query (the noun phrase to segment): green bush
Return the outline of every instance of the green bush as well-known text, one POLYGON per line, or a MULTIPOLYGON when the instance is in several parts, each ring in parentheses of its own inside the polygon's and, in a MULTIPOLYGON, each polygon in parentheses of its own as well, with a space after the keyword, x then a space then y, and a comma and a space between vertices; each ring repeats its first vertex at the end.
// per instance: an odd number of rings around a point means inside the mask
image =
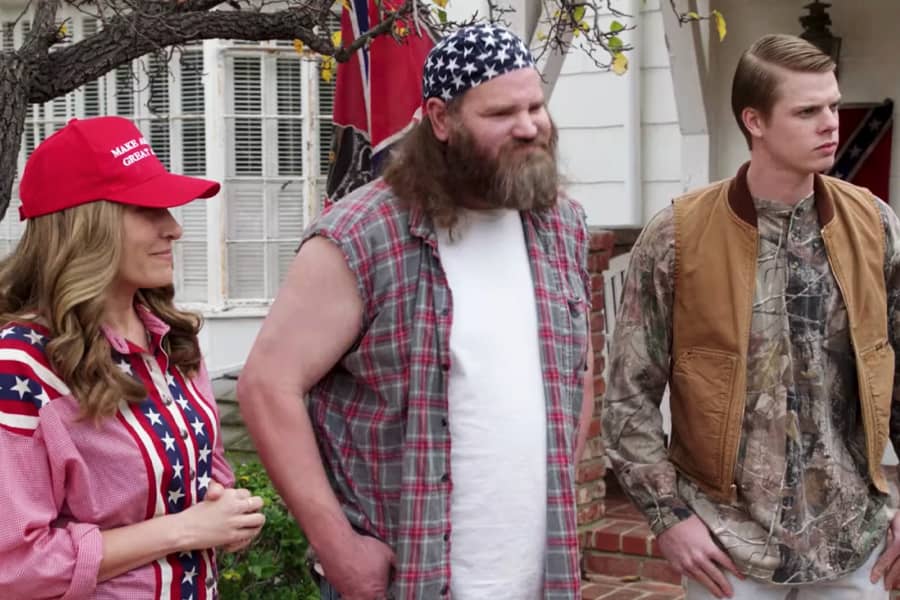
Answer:
POLYGON ((257 461, 235 465, 236 487, 243 487, 263 498, 266 523, 260 535, 248 548, 236 553, 218 552, 219 586, 221 600, 319 600, 319 592, 309 573, 305 563, 305 557, 308 544, 283 502, 275 490, 262 466, 257 461))

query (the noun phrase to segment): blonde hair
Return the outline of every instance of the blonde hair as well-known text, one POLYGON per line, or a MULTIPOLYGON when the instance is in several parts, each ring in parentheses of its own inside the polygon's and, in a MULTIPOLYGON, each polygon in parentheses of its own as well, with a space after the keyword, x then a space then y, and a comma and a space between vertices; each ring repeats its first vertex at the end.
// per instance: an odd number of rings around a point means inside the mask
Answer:
MULTIPOLYGON (((0 324, 35 321, 49 327, 50 337, 45 349, 50 366, 70 389, 78 402, 83 416, 97 420, 114 414, 122 400, 140 403, 148 394, 143 385, 117 368, 112 359, 111 348, 101 329, 105 307, 105 295, 116 279, 122 254, 122 226, 124 207, 114 202, 97 201, 28 220, 24 234, 14 251, 0 262, 0 324)), ((137 300, 172 328, 162 342, 171 363, 189 376, 198 370, 201 358, 197 336, 201 323, 200 316, 176 309, 173 302, 174 288, 170 286, 139 290, 137 300)))
POLYGON ((753 108, 760 112, 763 117, 768 117, 778 97, 778 86, 780 79, 776 67, 796 72, 817 73, 833 72, 836 66, 833 60, 811 43, 799 37, 785 34, 769 34, 758 39, 740 58, 733 78, 731 102, 735 119, 749 147, 751 143, 751 136, 743 122, 742 113, 745 108, 753 108))

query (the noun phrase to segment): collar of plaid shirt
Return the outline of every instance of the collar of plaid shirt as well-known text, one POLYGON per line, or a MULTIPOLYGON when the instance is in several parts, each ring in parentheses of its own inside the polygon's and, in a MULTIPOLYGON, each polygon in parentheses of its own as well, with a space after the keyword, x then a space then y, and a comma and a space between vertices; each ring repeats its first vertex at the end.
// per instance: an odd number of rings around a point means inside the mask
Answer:
MULTIPOLYGON (((439 598, 449 593, 450 494, 452 485, 447 399, 450 330, 452 322, 451 294, 441 265, 434 228, 418 210, 404 210, 387 186, 379 179, 333 205, 305 232, 304 241, 318 234, 338 244, 356 278, 364 305, 363 329, 356 345, 310 393, 309 412, 333 486, 352 525, 386 541, 397 554, 396 574, 389 597, 401 599, 439 598)), ((521 213, 534 286, 547 416, 547 549, 544 578, 546 599, 574 598, 579 590, 573 454, 587 352, 590 281, 586 269, 588 237, 582 208, 563 196, 555 209, 541 213, 521 213)))

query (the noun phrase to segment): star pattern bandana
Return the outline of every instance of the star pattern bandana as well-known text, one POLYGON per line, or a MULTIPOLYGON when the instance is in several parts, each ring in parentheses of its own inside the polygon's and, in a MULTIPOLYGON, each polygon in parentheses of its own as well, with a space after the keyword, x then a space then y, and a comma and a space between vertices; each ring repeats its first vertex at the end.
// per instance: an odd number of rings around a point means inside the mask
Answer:
POLYGON ((532 54, 520 38, 503 27, 491 24, 481 24, 462 28, 444 38, 429 51, 423 73, 423 101, 434 96, 447 102, 476 86, 496 77, 518 69, 536 66, 532 54))

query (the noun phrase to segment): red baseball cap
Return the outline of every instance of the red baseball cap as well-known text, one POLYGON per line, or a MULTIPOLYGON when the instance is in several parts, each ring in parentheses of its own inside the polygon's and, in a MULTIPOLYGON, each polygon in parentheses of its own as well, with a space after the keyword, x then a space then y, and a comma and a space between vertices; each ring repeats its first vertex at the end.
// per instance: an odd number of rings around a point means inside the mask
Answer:
POLYGON ((21 221, 99 200, 105 200, 142 207, 167 208, 183 205, 197 198, 208 198, 217 194, 220 188, 218 182, 169 173, 153 152, 144 136, 131 121, 121 117, 107 116, 71 121, 40 144, 27 161, 19 188, 21 221))

